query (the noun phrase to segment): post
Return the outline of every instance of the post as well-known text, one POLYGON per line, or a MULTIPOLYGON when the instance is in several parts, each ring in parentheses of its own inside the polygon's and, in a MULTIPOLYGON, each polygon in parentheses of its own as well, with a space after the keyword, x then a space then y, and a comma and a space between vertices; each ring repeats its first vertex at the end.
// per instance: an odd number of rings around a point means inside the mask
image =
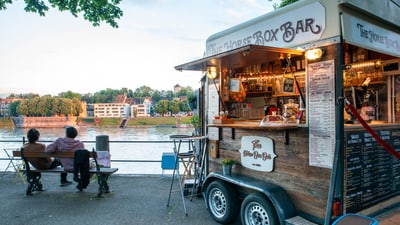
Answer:
POLYGON ((96 136, 96 151, 109 151, 109 136, 107 135, 100 135, 96 136))
MULTIPOLYGON (((96 137, 96 142, 97 160, 97 164, 99 164, 101 166, 107 167, 111 167, 111 156, 109 152, 109 136, 107 135, 99 135, 97 136, 96 137)), ((108 176, 108 175, 103 174, 99 176, 101 176, 101 179, 106 180, 108 176)))

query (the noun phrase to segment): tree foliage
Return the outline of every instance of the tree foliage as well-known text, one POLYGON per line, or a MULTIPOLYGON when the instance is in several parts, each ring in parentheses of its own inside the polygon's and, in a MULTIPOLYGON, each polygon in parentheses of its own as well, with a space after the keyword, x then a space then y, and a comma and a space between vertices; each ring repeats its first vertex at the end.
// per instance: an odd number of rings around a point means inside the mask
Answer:
POLYGON ((169 108, 169 101, 167 100, 161 100, 156 104, 155 111, 157 113, 158 113, 163 116, 168 112, 169 108))
POLYGON ((181 112, 190 112, 191 110, 189 103, 190 102, 186 99, 183 100, 179 102, 179 107, 181 112))
POLYGON ((139 99, 140 102, 138 103, 142 103, 145 97, 151 97, 154 91, 153 90, 153 89, 145 85, 142 86, 136 89, 133 93, 133 97, 137 99, 139 99))
MULTIPOLYGON (((278 3, 274 3, 273 5, 274 9, 277 9, 282 8, 286 6, 299 1, 300 0, 281 0, 279 4, 278 3)), ((274 1, 272 0, 267 0, 270 1, 274 1)))
MULTIPOLYGON (((45 13, 49 11, 49 6, 57 9, 60 11, 69 11, 73 16, 78 17, 79 14, 83 14, 83 18, 88 21, 92 23, 93 26, 99 26, 101 22, 105 22, 111 26, 117 28, 119 24, 115 21, 123 16, 123 12, 118 6, 122 0, 47 0, 47 2, 43 0, 24 0, 25 4, 25 11, 28 12, 38 13, 41 16, 45 16, 45 13)), ((0 0, 0 10, 4 10, 7 8, 7 4, 12 4, 14 0, 0 0)))
POLYGON ((17 101, 10 104, 11 109, 10 111, 12 116, 24 115, 25 116, 41 116, 39 117, 45 116, 68 115, 79 116, 79 113, 83 113, 83 109, 80 100, 76 98, 71 99, 58 97, 42 96, 44 97, 37 97, 26 99, 21 100, 23 101, 17 101))
POLYGON ((37 94, 30 93, 17 95, 13 93, 8 96, 8 98, 19 98, 23 99, 22 101, 14 104, 12 110, 10 109, 10 115, 15 116, 21 115, 32 116, 72 115, 77 116, 84 111, 80 102, 85 102, 89 104, 100 103, 112 103, 118 95, 126 94, 128 98, 136 99, 136 104, 142 103, 144 98, 151 97, 153 102, 153 105, 151 109, 151 115, 155 112, 164 115, 168 113, 175 114, 179 112, 189 112, 196 108, 196 97, 191 87, 182 87, 180 92, 174 93, 172 90, 164 91, 155 90, 147 86, 142 86, 133 91, 127 88, 115 89, 108 88, 100 91, 93 94, 89 93, 85 94, 81 94, 69 91, 59 93, 58 96, 45 95, 41 97, 37 94), (182 99, 182 96, 184 96, 183 100, 179 101, 178 99, 182 99))
POLYGON ((21 101, 15 101, 11 103, 10 102, 9 108, 10 116, 16 117, 17 116, 18 116, 17 110, 18 104, 19 106, 21 101))
POLYGON ((179 101, 176 99, 175 99, 169 102, 169 110, 172 114, 176 114, 180 112, 179 101))

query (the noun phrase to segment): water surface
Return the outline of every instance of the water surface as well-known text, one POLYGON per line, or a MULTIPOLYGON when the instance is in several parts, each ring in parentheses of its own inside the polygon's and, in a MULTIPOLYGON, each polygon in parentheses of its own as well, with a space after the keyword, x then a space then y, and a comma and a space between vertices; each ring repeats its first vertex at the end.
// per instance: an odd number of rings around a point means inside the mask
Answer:
MULTIPOLYGON (((110 152, 113 160, 161 160, 162 152, 173 152, 173 143, 112 143, 116 141, 151 141, 155 142, 160 141, 171 141, 169 136, 178 134, 191 135, 194 128, 151 127, 150 128, 78 128, 79 133, 77 139, 84 141, 86 149, 91 149, 95 147, 96 136, 101 135, 105 135, 109 136, 110 146, 110 152)), ((112 167, 119 167, 118 173, 131 174, 162 174, 160 161, 156 163, 142 162, 112 162, 112 167)), ((22 146, 23 137, 26 137, 28 129, 20 128, 10 129, 4 128, 0 128, 0 158, 8 158, 2 149, 9 148, 13 148, 17 149, 22 146)), ((41 134, 39 142, 42 142, 47 145, 57 138, 65 136, 65 128, 39 128, 41 134)), ((4 160, 0 160, 0 172, 6 168, 8 161, 4 160)), ((165 172, 170 174, 170 171, 165 172)))

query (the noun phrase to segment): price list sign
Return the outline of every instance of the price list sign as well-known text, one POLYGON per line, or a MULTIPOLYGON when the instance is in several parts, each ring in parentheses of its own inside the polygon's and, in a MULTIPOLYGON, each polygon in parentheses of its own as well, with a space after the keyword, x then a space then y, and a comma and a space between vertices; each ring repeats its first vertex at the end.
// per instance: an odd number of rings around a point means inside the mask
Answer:
POLYGON ((334 60, 325 61, 311 64, 308 65, 308 82, 309 104, 309 109, 313 109, 309 114, 309 165, 314 166, 328 168, 332 168, 333 156, 335 145, 335 88, 334 90, 335 85, 334 81, 335 75, 334 64, 334 60))
MULTIPOLYGON (((400 161, 390 154, 366 131, 346 132, 345 161, 345 203, 346 213, 354 213, 364 209, 390 197, 400 194, 400 161)), ((381 138, 398 151, 400 152, 400 133, 399 129, 375 130, 381 138)))

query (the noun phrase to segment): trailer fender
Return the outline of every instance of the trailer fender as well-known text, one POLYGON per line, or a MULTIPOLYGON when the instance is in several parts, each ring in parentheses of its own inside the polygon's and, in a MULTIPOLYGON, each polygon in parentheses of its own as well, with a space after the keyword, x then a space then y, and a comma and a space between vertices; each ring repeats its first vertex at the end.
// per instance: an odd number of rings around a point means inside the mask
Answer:
POLYGON ((231 184, 242 187, 264 194, 266 198, 270 200, 276 211, 280 224, 285 224, 285 219, 293 217, 297 215, 297 212, 292 202, 287 194, 283 188, 277 185, 264 181, 259 180, 245 176, 237 174, 230 176, 224 175, 220 173, 215 172, 211 172, 206 178, 202 186, 202 190, 204 195, 205 195, 204 191, 207 190, 207 186, 212 182, 216 180, 222 180, 231 184))

